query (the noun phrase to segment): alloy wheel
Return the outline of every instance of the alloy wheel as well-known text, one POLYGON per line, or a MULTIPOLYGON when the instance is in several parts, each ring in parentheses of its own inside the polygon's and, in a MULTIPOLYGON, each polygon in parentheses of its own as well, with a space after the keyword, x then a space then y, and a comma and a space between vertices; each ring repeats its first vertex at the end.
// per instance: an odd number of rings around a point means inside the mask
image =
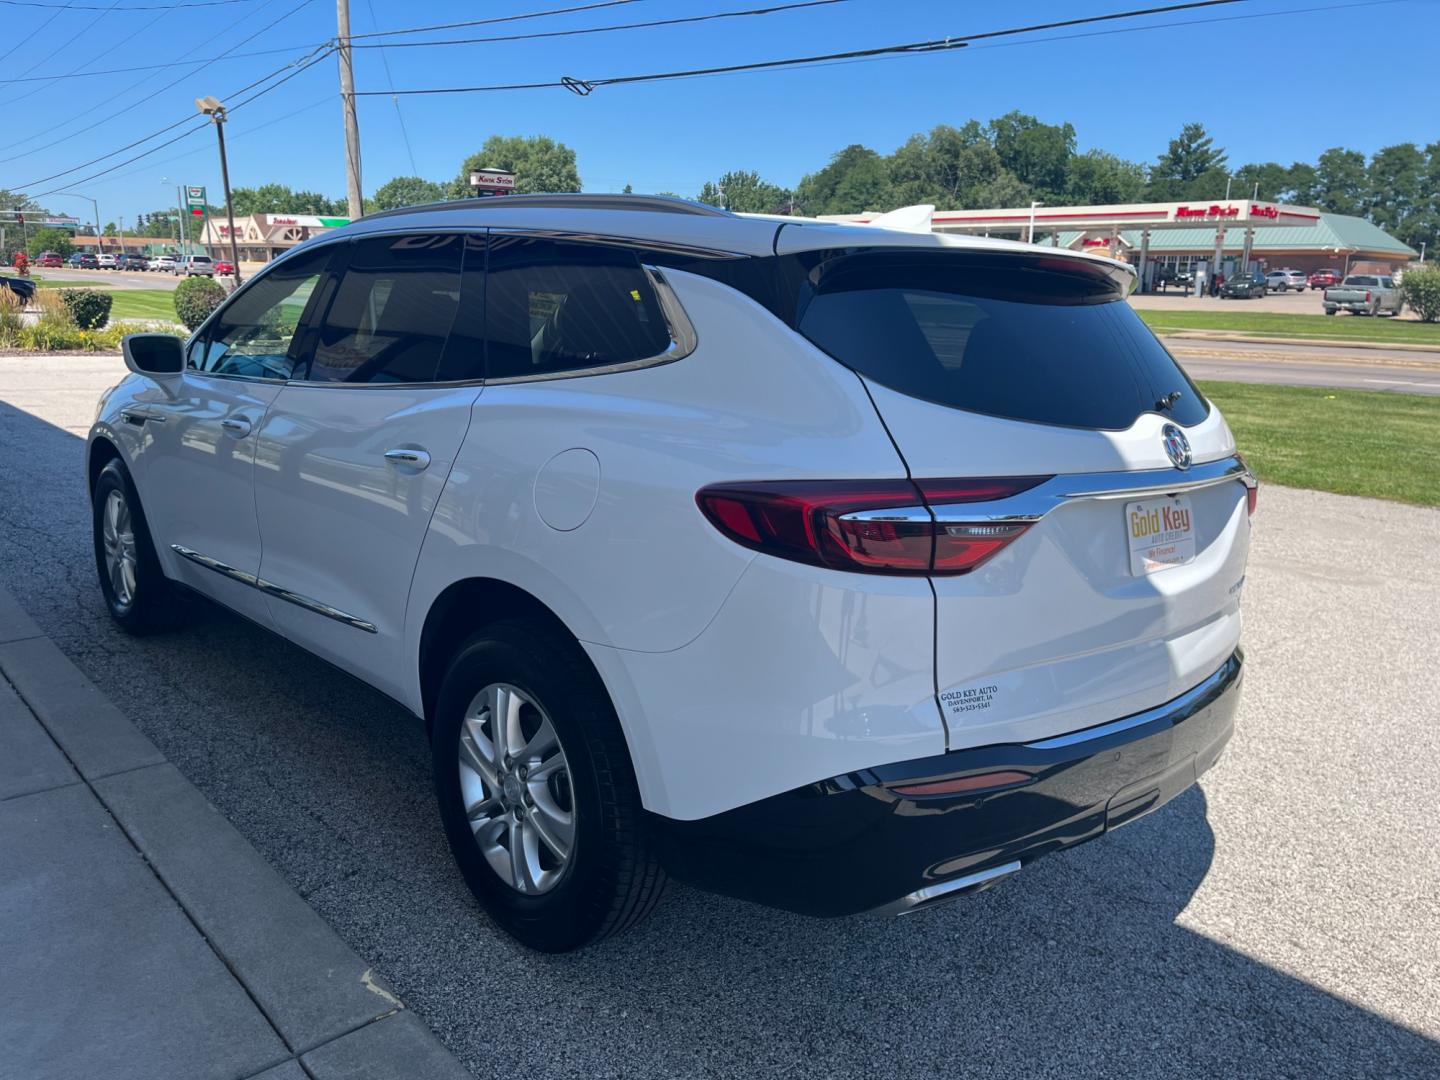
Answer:
POLYGON ((128 609, 134 602, 136 594, 137 564, 136 542, 132 518, 128 503, 121 491, 111 490, 107 496, 102 519, 102 541, 105 553, 106 567, 115 601, 120 610, 128 609))
POLYGON ((555 888, 572 862, 575 840, 576 807, 568 761, 554 727, 545 712, 528 694, 513 685, 497 683, 484 687, 468 705, 459 735, 458 762, 461 794, 474 839, 490 867, 509 886, 523 895, 537 895, 555 888))

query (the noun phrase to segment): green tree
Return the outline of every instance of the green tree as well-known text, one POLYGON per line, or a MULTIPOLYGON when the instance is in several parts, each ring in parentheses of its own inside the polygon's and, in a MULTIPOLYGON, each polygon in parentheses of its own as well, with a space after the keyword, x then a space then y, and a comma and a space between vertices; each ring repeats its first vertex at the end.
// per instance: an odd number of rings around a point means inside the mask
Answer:
POLYGON ((67 258, 74 250, 72 234, 66 230, 55 228, 42 228, 29 233, 28 253, 32 258, 44 251, 53 251, 67 258))
POLYGON ((316 192, 293 190, 284 184, 272 183, 253 188, 241 187, 232 189, 231 200, 236 215, 247 215, 260 213, 327 215, 345 216, 349 205, 345 199, 332 199, 316 192))
POLYGON ((858 144, 852 144, 836 154, 824 168, 803 178, 796 191, 796 198, 808 214, 838 214, 868 211, 886 211, 896 206, 886 160, 873 150, 858 144))
POLYGON ((1223 149, 1215 147, 1202 123, 1186 123, 1177 137, 1171 140, 1166 151, 1160 155, 1150 174, 1149 197, 1157 201, 1163 201, 1217 198, 1223 196, 1226 179, 1227 156, 1223 149))
POLYGON ((459 173, 450 186, 449 195, 453 198, 469 198, 475 194, 469 182, 471 172, 482 168, 494 168, 513 172, 516 176, 515 192, 520 193, 575 192, 581 191, 581 183, 577 168, 575 150, 546 136, 511 136, 491 135, 478 153, 470 155, 461 164, 459 173))
POLYGON ((1376 224, 1396 235, 1402 234, 1408 217, 1427 211, 1434 192, 1421 190, 1427 170, 1427 156, 1413 143, 1404 143, 1383 148, 1372 157, 1367 176, 1369 193, 1365 203, 1366 216, 1376 224))
POLYGON ((914 134, 892 154, 887 163, 893 188, 892 203, 897 206, 930 203, 943 208, 970 208, 982 205, 980 199, 1005 171, 984 127, 972 119, 960 128, 939 124, 927 134, 914 134))
POLYGON ((1341 214, 1358 215, 1363 213, 1368 187, 1365 156, 1359 152, 1337 147, 1327 150, 1319 156, 1315 170, 1316 175, 1312 204, 1322 210, 1341 214))
POLYGON ((724 173, 716 183, 706 182, 696 201, 743 213, 771 213, 784 208, 791 199, 791 193, 782 187, 767 181, 754 171, 737 170, 724 173))
POLYGON ((1139 201, 1143 198, 1146 182, 1144 166, 1098 149, 1092 149, 1083 154, 1072 156, 1067 163, 1064 201, 1072 205, 1093 205, 1139 201))
POLYGON ((990 121, 989 128, 992 142, 1001 164, 1042 198, 1057 196, 1064 189, 1068 162, 1075 155, 1076 134, 1072 124, 1052 125, 1041 123, 1036 117, 1015 110, 990 121))
POLYGON ((445 189, 443 185, 414 176, 400 176, 392 179, 375 191, 373 198, 374 209, 381 211, 441 201, 445 198, 445 189))

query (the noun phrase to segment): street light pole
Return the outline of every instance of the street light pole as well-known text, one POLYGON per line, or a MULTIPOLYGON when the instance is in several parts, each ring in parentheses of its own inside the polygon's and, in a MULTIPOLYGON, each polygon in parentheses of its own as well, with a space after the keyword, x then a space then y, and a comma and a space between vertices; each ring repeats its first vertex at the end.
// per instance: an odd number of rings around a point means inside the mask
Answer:
POLYGON ((77 197, 91 202, 93 207, 96 230, 97 250, 97 255, 103 253, 103 245, 99 220, 98 204, 97 200, 79 193, 69 192, 57 192, 56 194, 72 197, 77 197))
POLYGON ((214 122, 216 128, 222 174, 222 183, 225 200, 235 284, 237 288, 241 282, 241 278, 233 211, 223 130, 226 114, 224 106, 213 96, 196 99, 197 108, 214 122))

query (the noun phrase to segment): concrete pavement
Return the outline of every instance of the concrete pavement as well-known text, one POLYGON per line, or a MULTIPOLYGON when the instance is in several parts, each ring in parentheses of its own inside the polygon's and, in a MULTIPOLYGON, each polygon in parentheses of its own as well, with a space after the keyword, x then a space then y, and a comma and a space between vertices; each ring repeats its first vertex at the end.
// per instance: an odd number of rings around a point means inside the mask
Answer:
POLYGON ((1316 343, 1231 342, 1182 336, 1166 336, 1161 339, 1193 378, 1238 381, 1278 385, 1311 386, 1417 394, 1431 396, 1440 395, 1440 353, 1415 350, 1355 347, 1316 343))
POLYGON ((4 589, 0 588, 0 879, 0 946, 4 975, 0 996, 0 1080, 70 1080, 77 1077, 197 1080, 263 1076, 272 1080, 438 1077, 462 1080, 467 1074, 375 973, 338 937, 215 809, 56 647, 4 589))

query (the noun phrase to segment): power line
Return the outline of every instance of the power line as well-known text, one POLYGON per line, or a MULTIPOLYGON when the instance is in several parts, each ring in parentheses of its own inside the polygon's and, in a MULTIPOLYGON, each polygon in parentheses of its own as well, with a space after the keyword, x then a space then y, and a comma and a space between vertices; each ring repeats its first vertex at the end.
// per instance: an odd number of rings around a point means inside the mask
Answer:
POLYGON ((850 2, 850 0, 799 0, 795 2, 765 7, 614 25, 544 32, 459 39, 446 39, 434 41, 357 44, 354 48, 365 49, 421 48, 425 47, 507 42, 594 34, 635 29, 654 28, 748 16, 760 16, 788 11, 850 2))
MULTIPOLYGON (((53 50, 24 70, 21 75, 28 75, 62 51, 70 46, 74 40, 82 36, 96 25, 119 4, 118 0, 109 8, 105 9, 81 30, 59 45, 53 50)), ((71 7, 65 10, 73 10, 71 7)))
POLYGON ((73 4, 73 0, 61 7, 53 9, 54 13, 38 27, 27 35, 18 35, 15 43, 0 56, 0 61, 9 56, 29 39, 47 27, 57 18, 67 10, 70 10, 73 4))
MULTIPOLYGON (((0 163, 17 160, 63 143, 129 112, 173 88, 178 80, 172 80, 148 95, 121 108, 112 110, 93 123, 45 144, 6 158, 0 158, 0 163)), ((307 7, 314 0, 302 0, 299 4, 234 45, 231 49, 238 49, 307 7)), ((59 126, 62 127, 106 107, 107 103, 103 102, 72 116, 59 126)), ((39 132, 0 147, 0 151, 11 149, 39 137, 48 132, 39 132)), ((137 81, 111 98, 121 96, 149 81, 161 70, 137 81)), ((203 61, 192 61, 182 65, 192 69, 185 74, 192 74, 204 65, 203 61)), ((223 29, 220 34, 227 33, 248 17, 243 16, 223 29)), ((265 7, 275 0, 264 0, 265 7)), ((286 70, 290 64, 277 70, 286 70)))
MULTIPOLYGON (((59 187, 44 191, 30 197, 37 200, 59 192, 65 187, 77 186, 106 175, 113 169, 121 168, 199 132, 209 126, 209 121, 201 119, 198 126, 191 128, 168 140, 99 172, 74 180, 67 180, 59 187)), ((235 104, 227 107, 227 114, 232 113, 277 88, 325 59, 330 54, 329 50, 314 56, 303 65, 283 78, 235 104)), ((164 130, 170 130, 190 120, 186 119, 164 130)))
POLYGON ((628 5, 643 0, 601 0, 596 2, 535 12, 473 20, 387 31, 380 31, 359 35, 352 35, 352 41, 375 37, 413 34, 483 25, 488 25, 533 19, 561 14, 568 14, 628 5))
MULTIPOLYGON (((113 10, 122 13, 137 11, 171 10, 171 6, 159 5, 140 5, 125 7, 102 8, 98 5, 85 5, 67 4, 59 10, 102 10, 108 13, 113 10)), ((204 8, 256 2, 254 0, 191 0, 172 6, 190 8, 204 8)), ((22 7, 46 9, 55 9, 55 5, 37 0, 0 0, 0 5, 15 7, 22 7)))
MULTIPOLYGON (((419 171, 414 156, 408 132, 398 98, 394 97, 392 92, 392 101, 413 175, 418 175, 419 171)), ((387 84, 393 93, 394 81, 388 60, 388 55, 385 45, 381 45, 365 47, 379 47, 387 84)), ((366 0, 367 6, 373 26, 378 29, 378 20, 375 15, 373 0, 366 0)))
MULTIPOLYGON (((167 126, 133 141, 117 149, 98 156, 76 166, 19 186, 18 191, 32 188, 106 160, 198 119, 193 116, 188 116, 167 126)), ((278 86, 300 72, 323 60, 332 50, 327 46, 278 69, 232 93, 231 97, 241 94, 294 67, 296 71, 273 85, 278 86)), ((162 148, 195 131, 201 130, 208 121, 201 121, 201 126, 183 134, 113 167, 118 168, 162 148)), ((65 184, 77 186, 84 180, 69 180, 65 184)))
MULTIPOLYGON (((1247 2, 1249 0, 1191 0, 1191 2, 1036 24, 1025 26, 881 47, 774 60, 665 72, 591 79, 580 79, 566 75, 557 81, 401 90, 393 92, 400 96, 488 92, 563 87, 585 97, 599 87, 659 81, 728 73, 768 70, 833 61, 896 55, 918 55, 962 48, 975 41, 1179 11, 1209 8, 1247 2)), ((379 91, 357 91, 357 96, 376 96, 387 92, 379 91)))

